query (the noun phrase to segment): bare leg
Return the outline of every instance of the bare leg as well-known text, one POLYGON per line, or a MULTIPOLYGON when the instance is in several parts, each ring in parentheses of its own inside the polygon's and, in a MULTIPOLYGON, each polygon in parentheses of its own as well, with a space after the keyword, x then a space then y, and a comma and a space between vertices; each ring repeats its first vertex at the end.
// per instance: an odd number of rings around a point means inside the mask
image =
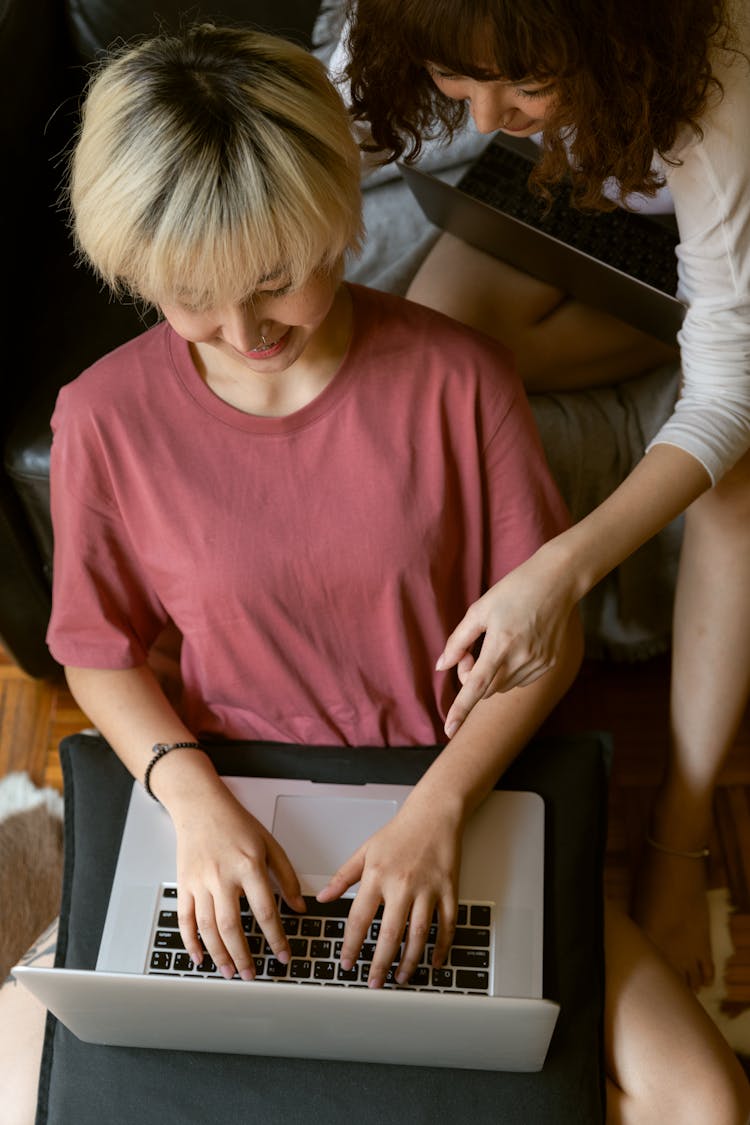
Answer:
POLYGON ((520 375, 530 391, 550 391, 616 383, 676 359, 678 352, 610 315, 567 298, 564 292, 535 279, 449 235, 443 234, 411 283, 407 296, 414 301, 443 312, 500 340, 514 351, 520 375))
MULTIPOLYGON (((0 1107, 0 1116, 4 1125, 32 1125, 36 1117, 37 1091, 45 1030, 46 1010, 34 996, 12 978, 0 982, 0 1107)), ((18 962, 46 967, 53 965, 59 918, 55 920, 18 962)))
MULTIPOLYGON (((654 839, 674 849, 690 851, 705 845, 711 832, 713 795, 718 775, 732 745, 750 694, 750 454, 746 454, 716 487, 699 498, 687 512, 674 615, 671 709, 672 742, 667 770, 653 809, 652 832, 654 839)), ((710 981, 714 973, 709 938, 705 864, 697 860, 669 856, 649 848, 638 881, 634 903, 634 916, 675 967, 694 988, 710 981)))
POLYGON ((611 1125, 664 1125, 669 1122, 684 1125, 746 1125, 750 1111, 750 1087, 740 1064, 719 1031, 692 994, 635 925, 617 907, 608 906, 605 927, 606 987, 605 1026, 605 1052, 607 1071, 607 1122, 611 1125))

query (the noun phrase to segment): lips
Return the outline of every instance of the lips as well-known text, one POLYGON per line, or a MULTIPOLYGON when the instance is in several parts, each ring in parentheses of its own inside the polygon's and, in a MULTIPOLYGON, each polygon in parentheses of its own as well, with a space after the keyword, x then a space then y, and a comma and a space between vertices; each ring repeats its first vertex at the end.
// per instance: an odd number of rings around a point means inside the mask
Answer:
POLYGON ((531 128, 533 128, 538 124, 533 120, 521 125, 503 125, 499 126, 500 130, 509 133, 514 133, 525 132, 531 128))
POLYGON ((290 327, 277 341, 268 344, 262 345, 243 353, 246 357, 255 359, 260 358, 264 359, 273 357, 281 352, 285 346, 291 329, 290 327))

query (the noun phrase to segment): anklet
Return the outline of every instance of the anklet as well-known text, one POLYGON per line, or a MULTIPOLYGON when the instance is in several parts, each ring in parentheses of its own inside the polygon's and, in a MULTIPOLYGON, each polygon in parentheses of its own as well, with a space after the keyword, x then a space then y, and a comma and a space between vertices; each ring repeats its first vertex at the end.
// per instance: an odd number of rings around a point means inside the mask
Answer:
POLYGON ((666 854, 685 858, 696 859, 703 859, 710 857, 710 851, 707 846, 698 850, 688 851, 679 850, 670 848, 656 841, 650 835, 646 835, 646 843, 657 850, 666 854))

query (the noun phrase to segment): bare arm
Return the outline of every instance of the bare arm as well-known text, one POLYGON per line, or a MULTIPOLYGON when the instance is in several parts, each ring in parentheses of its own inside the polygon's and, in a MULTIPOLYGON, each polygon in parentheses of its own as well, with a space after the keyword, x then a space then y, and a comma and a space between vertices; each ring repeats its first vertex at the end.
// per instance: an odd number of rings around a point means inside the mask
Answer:
MULTIPOLYGON (((245 894, 274 952, 282 961, 289 958, 289 946, 274 903, 270 875, 274 877, 287 902, 294 908, 304 908, 297 877, 285 854, 267 830, 238 803, 216 772, 208 756, 200 750, 180 749, 167 754, 155 765, 150 779, 152 790, 171 815, 177 837, 178 913, 181 933, 189 954, 197 964, 203 959, 198 932, 222 975, 231 976, 235 970, 248 980, 255 972, 240 923, 239 896, 245 894)), ((168 702, 151 670, 146 665, 128 670, 65 669, 72 694, 137 780, 142 780, 155 742, 196 741, 168 702)))
POLYGON ((474 603, 448 639, 437 666, 442 669, 459 664, 463 685, 446 719, 446 734, 453 735, 477 702, 495 693, 531 683, 553 665, 559 654, 569 614, 582 597, 602 578, 672 520, 711 485, 707 472, 694 457, 673 445, 655 445, 619 487, 589 515, 545 545, 474 603), (473 664, 470 653, 475 641, 484 634, 480 658, 473 664))
POLYGON ((408 920, 409 934, 396 979, 408 981, 419 961, 436 906, 440 920, 433 965, 442 965, 454 935, 457 901, 457 889, 462 835, 468 819, 572 682, 580 665, 583 643, 578 614, 569 614, 557 663, 528 689, 496 695, 478 705, 416 786, 392 821, 373 836, 343 865, 318 897, 325 902, 338 896, 357 881, 362 881, 349 915, 341 955, 342 966, 347 969, 356 961, 368 928, 381 901, 385 906, 368 984, 374 988, 382 984, 395 956, 408 920))

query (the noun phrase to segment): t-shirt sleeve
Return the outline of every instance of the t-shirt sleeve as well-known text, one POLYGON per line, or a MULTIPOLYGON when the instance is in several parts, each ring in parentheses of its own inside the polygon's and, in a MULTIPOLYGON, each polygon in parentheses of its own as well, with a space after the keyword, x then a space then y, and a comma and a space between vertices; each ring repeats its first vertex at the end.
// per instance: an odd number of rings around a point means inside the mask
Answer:
POLYGON ((54 537, 53 582, 53 607, 46 640, 54 658, 66 666, 121 669, 142 665, 168 617, 143 579, 132 540, 119 511, 108 475, 106 450, 87 409, 72 409, 67 392, 62 390, 52 423, 53 435, 51 458, 51 507, 54 537))
MULTIPOLYGON (((518 381, 510 398, 505 400, 499 420, 494 410, 495 424, 487 433, 484 451, 487 544, 485 582, 488 587, 531 556, 538 548, 570 526, 570 516, 550 471, 532 412, 522 385, 518 381)), ((488 408, 485 416, 492 420, 493 410, 488 408)))

